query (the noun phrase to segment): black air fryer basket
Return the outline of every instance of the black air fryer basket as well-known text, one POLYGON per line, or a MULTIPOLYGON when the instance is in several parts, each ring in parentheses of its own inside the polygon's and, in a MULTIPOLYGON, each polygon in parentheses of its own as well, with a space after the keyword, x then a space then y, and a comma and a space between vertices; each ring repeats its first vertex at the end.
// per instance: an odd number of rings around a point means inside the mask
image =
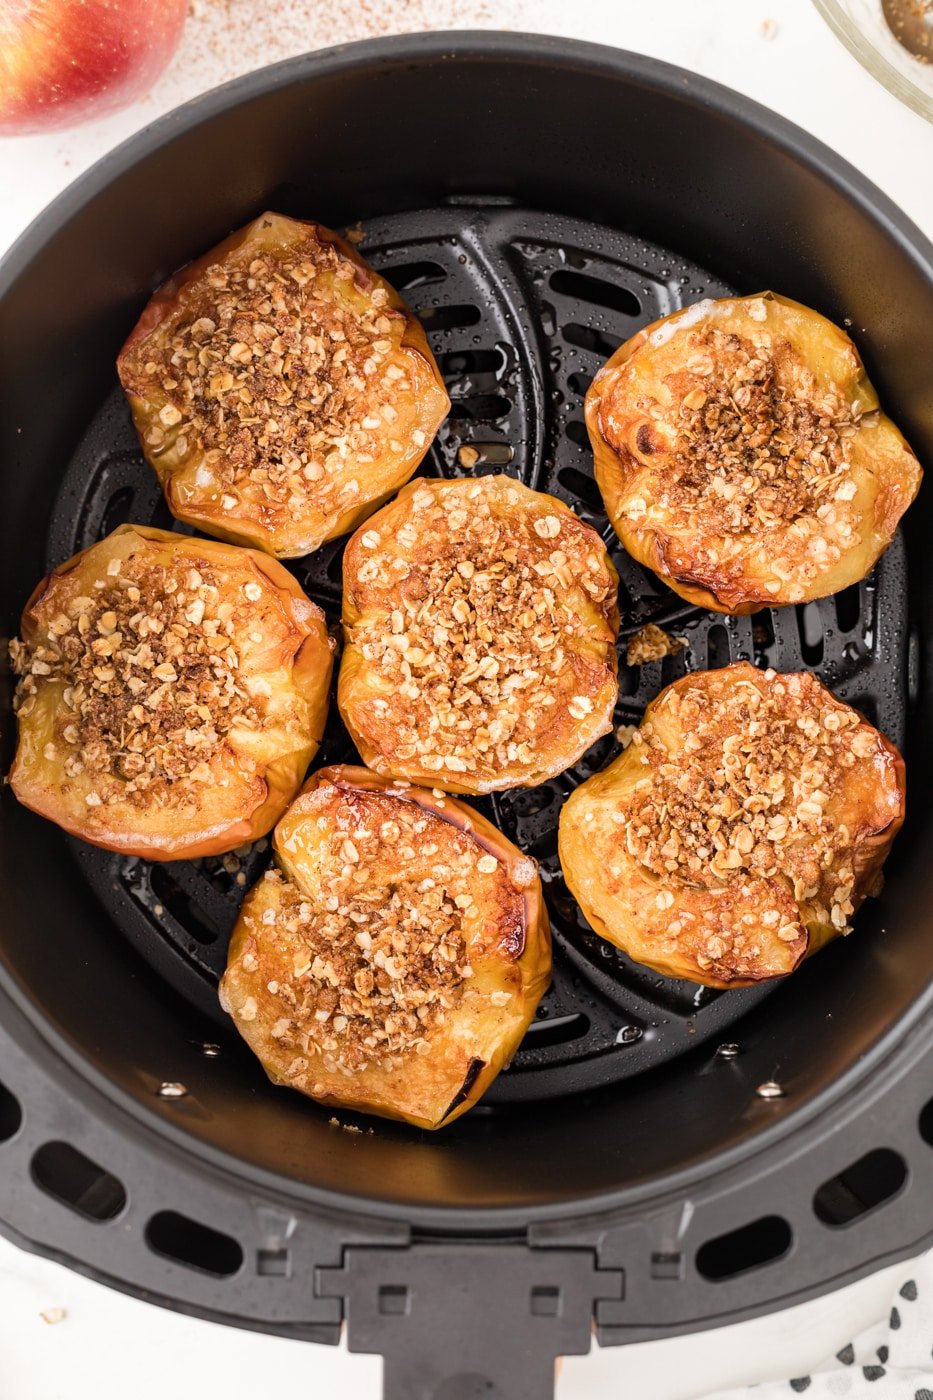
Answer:
MULTIPOLYGON (((101 162, 28 230, 0 271, 0 489, 2 616, 9 632, 40 573, 126 520, 171 525, 116 386, 114 356, 152 289, 175 268, 266 208, 365 230, 363 252, 421 315, 454 403, 426 470, 456 476, 461 444, 479 449, 478 471, 507 471, 562 498, 604 534, 622 578, 623 638, 650 620, 689 639, 686 653, 635 670, 622 666, 617 724, 637 720, 646 702, 679 673, 744 658, 782 670, 810 668, 906 748, 910 802, 882 896, 861 911, 856 927, 779 986, 717 993, 642 970, 590 933, 561 880, 554 834, 561 799, 616 752, 609 738, 553 783, 485 800, 484 810, 540 863, 555 935, 554 983, 514 1062, 477 1109, 438 1134, 327 1111, 269 1084, 218 1008, 215 989, 240 897, 270 858, 266 842, 235 858, 160 865, 109 855, 69 839, 4 796, 0 954, 0 1228, 17 1242, 151 1301, 234 1325, 335 1344, 345 1319, 351 1349, 384 1352, 391 1400, 480 1394, 537 1400, 551 1392, 554 1355, 614 1344, 710 1327, 802 1300, 920 1249, 933 1238, 933 964, 930 691, 933 656, 929 484, 909 514, 905 529, 865 583, 818 603, 729 619, 688 606, 622 553, 602 511, 583 425, 582 398, 597 366, 640 325, 703 296, 776 289, 851 327, 883 402, 928 467, 933 463, 933 247, 873 186, 796 128, 729 91, 639 56, 534 36, 424 35, 334 49, 257 73, 170 115, 101 162)), ((342 541, 293 566, 332 621, 339 613, 342 541)), ((320 762, 353 756, 334 709, 320 762)), ((13 726, 7 697, 2 719, 8 759, 13 726)))

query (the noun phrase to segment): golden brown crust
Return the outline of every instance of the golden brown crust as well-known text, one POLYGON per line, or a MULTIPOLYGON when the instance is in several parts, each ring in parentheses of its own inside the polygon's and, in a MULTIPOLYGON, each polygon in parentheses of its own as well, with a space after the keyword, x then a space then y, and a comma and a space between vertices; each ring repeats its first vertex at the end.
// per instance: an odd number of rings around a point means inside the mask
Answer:
POLYGON ((227 970, 221 984, 221 1001, 273 1081, 297 1089, 323 1103, 357 1109, 435 1129, 471 1108, 515 1052, 550 978, 550 932, 536 866, 477 813, 451 798, 383 780, 364 768, 334 767, 316 773, 276 829, 274 844, 280 870, 270 871, 248 894, 232 937, 227 970))
POLYGON ((637 961, 668 975, 719 987, 748 985, 793 971, 801 959, 849 928, 849 918, 873 888, 904 815, 904 763, 894 745, 808 673, 777 675, 741 662, 718 671, 694 673, 671 684, 650 704, 625 753, 574 792, 560 813, 559 854, 567 883, 594 929, 637 961))
POLYGON ((391 286, 376 274, 349 243, 321 225, 267 213, 182 270, 155 294, 120 353, 117 366, 147 456, 177 517, 223 539, 262 548, 280 558, 304 555, 356 525, 415 473, 450 405, 422 327, 391 286))
POLYGON ((538 784, 573 764, 599 736, 609 731, 617 692, 617 576, 599 536, 560 502, 507 477, 484 477, 477 480, 417 480, 351 538, 344 557, 344 624, 346 639, 338 690, 340 712, 365 762, 377 772, 467 794, 538 784))
POLYGON ((921 482, 920 466, 899 431, 883 413, 850 337, 818 313, 773 292, 704 302, 649 325, 621 346, 595 378, 586 398, 586 423, 594 453, 596 477, 611 521, 630 554, 661 576, 677 593, 703 607, 736 614, 830 595, 863 578, 886 548, 921 482))
POLYGON ((22 640, 12 644, 13 660, 20 677, 16 702, 20 738, 9 781, 19 801, 91 844, 154 860, 185 859, 228 851, 268 833, 295 794, 320 741, 327 712, 333 650, 323 616, 281 564, 257 552, 141 526, 127 525, 61 565, 39 584, 23 611, 22 640))

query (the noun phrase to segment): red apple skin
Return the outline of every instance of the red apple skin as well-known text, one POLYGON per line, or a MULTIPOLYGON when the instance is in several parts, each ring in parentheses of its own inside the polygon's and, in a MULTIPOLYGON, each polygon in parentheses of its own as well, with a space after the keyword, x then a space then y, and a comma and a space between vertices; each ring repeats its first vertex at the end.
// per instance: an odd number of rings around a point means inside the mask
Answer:
POLYGON ((0 0, 0 135, 36 133, 77 124, 121 108, 150 88, 170 61, 179 42, 187 11, 187 0, 0 0))

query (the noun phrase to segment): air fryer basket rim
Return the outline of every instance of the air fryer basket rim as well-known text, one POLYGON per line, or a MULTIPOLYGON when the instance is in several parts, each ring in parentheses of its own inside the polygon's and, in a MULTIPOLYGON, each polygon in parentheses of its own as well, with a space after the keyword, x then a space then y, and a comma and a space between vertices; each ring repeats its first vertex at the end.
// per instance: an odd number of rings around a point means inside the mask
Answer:
MULTIPOLYGON (((145 156, 187 132, 281 86, 367 64, 394 65, 456 57, 522 64, 548 64, 605 74, 660 91, 683 104, 711 108, 730 121, 749 127, 844 195, 888 235, 933 285, 933 245, 897 208, 852 166, 785 119, 720 85, 659 61, 600 46, 538 35, 456 32, 409 35, 348 45, 292 59, 242 77, 162 117, 97 162, 28 227, 0 265, 0 299, 16 281, 40 250, 93 198, 145 156)), ((475 1205, 472 1215, 428 1205, 407 1211, 407 1221, 431 1231, 504 1231, 539 1221, 541 1225, 634 1209, 646 1199, 672 1198, 714 1176, 721 1176, 780 1147, 781 1155, 792 1157, 803 1131, 817 1116, 841 1114, 846 1099, 874 1075, 897 1082, 897 1066, 913 1062, 930 1044, 933 988, 929 988, 869 1054, 808 1103, 790 1110, 742 1144, 666 1177, 615 1192, 521 1209, 475 1205)), ((212 1147, 122 1090, 84 1061, 74 1045, 42 1020, 27 994, 0 963, 0 988, 30 1024, 30 1036, 49 1066, 62 1061, 115 1120, 142 1138, 155 1134, 174 1149, 281 1198, 283 1179, 212 1147)), ((337 1195, 307 1183, 288 1182, 289 1198, 329 1211, 351 1211, 386 1220, 399 1219, 397 1204, 337 1195)))
POLYGON ((97 160, 36 215, 0 260, 0 299, 44 244, 92 198, 145 156, 189 130, 281 85, 380 61, 389 66, 402 62, 464 56, 523 64, 558 61, 562 66, 604 71, 633 83, 664 89, 682 103, 709 107, 756 131, 834 185, 876 221, 928 275, 933 278, 933 243, 903 211, 857 168, 803 128, 734 89, 673 64, 637 52, 581 40, 530 32, 486 30, 449 30, 412 33, 357 41, 299 55, 252 71, 186 101, 137 131, 97 160))
MULTIPOLYGON (((841 1126, 850 1115, 850 1106, 859 1088, 874 1081, 896 1087, 903 1071, 933 1053, 933 988, 929 988, 910 1019, 905 1018, 893 1033, 812 1102, 759 1129, 751 1139, 661 1178, 595 1196, 575 1198, 572 1205, 560 1201, 520 1207, 473 1205, 469 1217, 463 1210, 429 1205, 411 1206, 400 1214, 414 1227, 444 1233, 499 1232, 589 1218, 632 1217, 644 1203, 678 1199, 703 1182, 726 1179, 753 1163, 766 1163, 772 1153, 791 1161, 805 1146, 808 1127, 818 1118, 830 1118, 841 1126)), ((103 1074, 85 1063, 65 1038, 36 1023, 29 1003, 9 981, 0 963, 0 992, 27 1022, 32 1058, 43 1061, 49 1078, 55 1078, 57 1063, 67 1065, 69 1076, 88 1085, 96 1114, 106 1116, 116 1130, 164 1140, 173 1151, 194 1156, 219 1174, 251 1184, 273 1195, 283 1196, 283 1177, 231 1156, 193 1136, 164 1115, 145 1109, 138 1100, 120 1090, 103 1074)), ((353 1211, 378 1220, 398 1220, 400 1213, 397 1203, 336 1193, 307 1182, 288 1181, 287 1198, 324 1211, 353 1211)), ((4 1021, 0 1015, 0 1047, 4 1021)))

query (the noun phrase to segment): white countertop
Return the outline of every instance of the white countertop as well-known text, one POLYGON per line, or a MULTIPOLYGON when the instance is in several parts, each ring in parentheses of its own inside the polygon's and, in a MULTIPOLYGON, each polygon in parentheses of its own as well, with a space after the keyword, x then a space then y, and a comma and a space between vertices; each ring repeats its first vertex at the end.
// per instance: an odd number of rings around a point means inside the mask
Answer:
MULTIPOLYGON (((123 113, 65 134, 0 141, 0 253, 62 188, 108 149, 173 106, 240 72, 323 44, 406 28, 490 25, 561 34, 609 43, 671 61, 736 88, 798 123, 849 159, 933 236, 933 180, 918 173, 933 170, 933 128, 874 83, 823 24, 807 0, 493 0, 325 0, 273 4, 268 0, 196 0, 176 62, 148 97, 123 113)), ((168 1392, 177 1400, 252 1400, 258 1393, 334 1395, 343 1400, 376 1400, 381 1366, 377 1359, 229 1329, 155 1309, 18 1250, 0 1238, 0 1400, 163 1400, 168 1392), (40 1315, 58 1309, 65 1313, 52 1324, 40 1315)), ((600 1352, 563 1362, 557 1400, 593 1400, 613 1394, 638 1400, 690 1400, 745 1382, 803 1374, 884 1311, 893 1286, 910 1272, 904 1264, 816 1302, 716 1332, 600 1352)))

